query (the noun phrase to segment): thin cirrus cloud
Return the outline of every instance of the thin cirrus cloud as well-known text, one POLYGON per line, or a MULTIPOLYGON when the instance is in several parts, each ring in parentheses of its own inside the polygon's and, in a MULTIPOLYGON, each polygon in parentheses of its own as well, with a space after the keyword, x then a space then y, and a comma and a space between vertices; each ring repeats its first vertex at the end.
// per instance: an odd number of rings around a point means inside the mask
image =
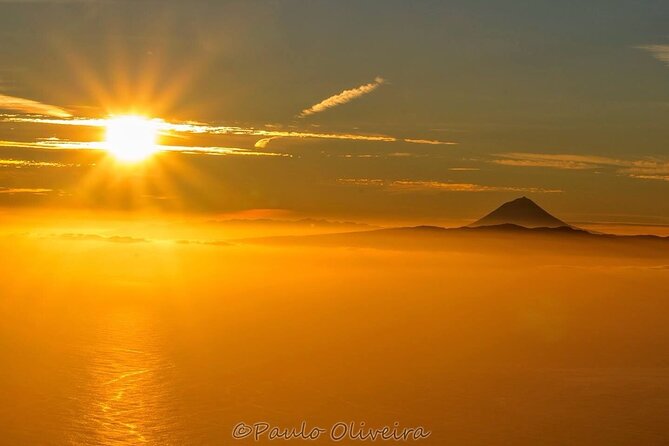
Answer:
POLYGON ((569 154, 547 154, 514 152, 494 155, 498 158, 490 161, 495 164, 518 167, 551 168, 565 170, 581 170, 612 169, 616 173, 639 179, 669 181, 669 160, 653 158, 631 159, 621 159, 609 157, 569 154))
POLYGON ((11 195, 20 194, 45 195, 53 191, 52 189, 42 188, 4 188, 0 187, 0 194, 7 194, 11 195))
MULTIPOLYGON (((13 159, 0 159, 0 168, 14 168, 18 169, 25 168, 45 168, 53 167, 57 168, 68 167, 78 167, 78 164, 69 164, 53 162, 37 161, 33 160, 13 159)), ((3 146, 4 141, 0 141, 0 147, 4 147, 3 146)))
POLYGON ((633 178, 649 180, 654 180, 665 181, 669 182, 669 174, 665 175, 653 174, 638 174, 630 173, 629 176, 633 178))
POLYGON ((439 140, 421 139, 409 138, 407 138, 402 141, 409 143, 418 144, 435 145, 454 144, 452 143, 444 142, 439 140))
POLYGON ((559 193, 563 190, 532 187, 498 186, 493 186, 470 183, 456 183, 436 181, 396 180, 390 180, 358 178, 341 178, 336 181, 342 185, 369 187, 384 189, 392 191, 405 192, 436 192, 440 191, 449 192, 515 192, 538 193, 559 193))
MULTIPOLYGON (((0 140, 0 147, 39 149, 66 150, 106 150, 106 145, 102 142, 86 142, 55 139, 50 139, 31 142, 15 141, 6 141, 0 140)), ((206 147, 188 146, 173 146, 159 145, 158 150, 166 152, 177 152, 187 154, 200 154, 224 156, 229 155, 269 156, 290 157, 293 155, 283 153, 267 152, 261 152, 248 149, 232 147, 220 147, 210 146, 206 147)), ((0 167, 13 167, 17 168, 32 167, 81 167, 80 164, 51 163, 9 159, 7 160, 0 160, 0 167)))
POLYGON ((612 165, 619 161, 611 158, 594 156, 567 154, 550 154, 530 153, 512 152, 493 155, 498 158, 490 162, 501 165, 523 167, 542 167, 569 170, 582 170, 593 169, 601 166, 612 165))
POLYGON ((69 112, 62 108, 57 106, 46 104, 33 100, 0 94, 0 110, 6 110, 24 113, 40 115, 61 118, 68 118, 72 116, 69 112))
POLYGON ((112 236, 104 236, 96 234, 74 233, 63 233, 65 234, 54 235, 53 237, 61 240, 74 241, 100 241, 123 244, 146 243, 151 241, 147 239, 128 236, 120 236, 116 235, 112 236))
MULTIPOLYGON (((262 138, 255 143, 255 148, 266 148, 270 141, 279 138, 308 139, 343 140, 392 143, 397 142, 424 145, 455 145, 457 142, 409 138, 401 138, 387 135, 371 134, 339 133, 287 130, 232 126, 218 126, 205 123, 183 122, 169 122, 157 119, 157 127, 162 132, 219 135, 248 136, 262 138)), ((73 126, 98 127, 105 127, 107 121, 103 119, 75 118, 63 118, 59 119, 46 117, 28 116, 0 115, 0 122, 10 122, 73 126)))
POLYGON ((648 45, 644 45, 636 46, 635 48, 649 52, 653 57, 660 61, 665 63, 665 64, 669 65, 669 45, 663 44, 652 44, 648 45))
POLYGON ((329 97, 314 105, 306 109, 302 110, 298 117, 302 118, 313 115, 338 106, 345 104, 372 92, 382 85, 387 81, 381 77, 376 77, 374 81, 354 88, 345 90, 339 93, 329 97))

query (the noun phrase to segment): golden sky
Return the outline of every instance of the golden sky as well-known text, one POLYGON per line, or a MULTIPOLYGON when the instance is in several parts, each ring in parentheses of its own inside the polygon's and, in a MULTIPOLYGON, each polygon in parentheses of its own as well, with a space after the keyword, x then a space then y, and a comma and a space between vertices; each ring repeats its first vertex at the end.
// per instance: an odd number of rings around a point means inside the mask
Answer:
POLYGON ((0 205, 10 209, 81 209, 177 211, 192 213, 244 212, 259 209, 304 216, 343 217, 356 220, 381 219, 427 220, 472 218, 509 199, 528 194, 569 221, 669 223, 669 155, 668 151, 669 43, 666 33, 669 5, 656 1, 591 1, 586 8, 576 1, 497 2, 475 1, 365 2, 285 1, 39 1, 4 0, 0 8, 0 205))

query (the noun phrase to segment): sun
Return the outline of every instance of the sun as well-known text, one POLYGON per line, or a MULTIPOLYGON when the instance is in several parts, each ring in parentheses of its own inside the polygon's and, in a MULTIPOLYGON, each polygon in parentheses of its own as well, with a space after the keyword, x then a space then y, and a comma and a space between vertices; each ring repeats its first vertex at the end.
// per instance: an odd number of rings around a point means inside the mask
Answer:
POLYGON ((147 159, 160 150, 157 141, 159 133, 159 127, 160 121, 136 115, 125 115, 111 117, 106 120, 105 125, 106 130, 104 146, 106 150, 118 160, 127 163, 136 163, 147 159))

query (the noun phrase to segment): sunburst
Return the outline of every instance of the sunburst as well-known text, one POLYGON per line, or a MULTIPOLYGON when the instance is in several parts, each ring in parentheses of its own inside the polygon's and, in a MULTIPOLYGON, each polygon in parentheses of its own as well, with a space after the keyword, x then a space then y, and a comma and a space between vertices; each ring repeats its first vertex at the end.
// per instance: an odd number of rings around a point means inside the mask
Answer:
POLYGON ((105 127, 106 131, 105 135, 104 148, 116 159, 122 162, 129 163, 135 163, 143 161, 149 158, 160 150, 158 143, 159 132, 160 128, 160 121, 137 115, 124 115, 108 118, 105 123, 105 127))

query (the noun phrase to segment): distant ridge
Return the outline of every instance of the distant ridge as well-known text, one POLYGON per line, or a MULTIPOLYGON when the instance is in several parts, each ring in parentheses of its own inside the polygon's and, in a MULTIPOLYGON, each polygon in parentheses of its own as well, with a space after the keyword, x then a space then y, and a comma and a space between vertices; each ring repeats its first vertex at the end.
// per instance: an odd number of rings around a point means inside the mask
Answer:
POLYGON ((569 226, 568 224, 550 214, 530 199, 526 197, 522 197, 503 204, 493 211, 482 218, 471 224, 467 227, 497 226, 500 225, 514 225, 529 228, 555 228, 569 226))
POLYGON ((406 250, 471 252, 522 252, 526 254, 548 255, 609 256, 629 256, 635 258, 653 259, 664 262, 669 261, 669 237, 650 235, 616 235, 588 231, 566 223, 550 214, 525 196, 506 203, 476 222, 463 227, 447 228, 428 225, 323 234, 265 237, 236 240, 240 243, 280 245, 324 246, 406 250))

